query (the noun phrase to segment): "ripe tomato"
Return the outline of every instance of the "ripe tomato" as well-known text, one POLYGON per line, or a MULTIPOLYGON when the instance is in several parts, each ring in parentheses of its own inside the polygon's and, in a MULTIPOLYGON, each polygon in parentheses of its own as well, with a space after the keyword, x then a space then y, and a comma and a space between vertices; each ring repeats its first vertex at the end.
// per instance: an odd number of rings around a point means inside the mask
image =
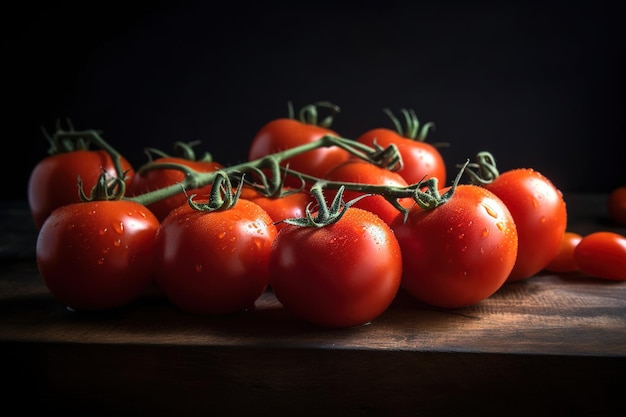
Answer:
POLYGON ((155 277, 157 285, 168 299, 181 310, 193 314, 227 314, 253 307, 256 300, 267 288, 269 280, 268 266, 270 249, 277 230, 270 217, 260 206, 248 200, 238 199, 233 208, 208 212, 196 210, 188 205, 182 205, 175 209, 163 220, 157 236, 157 256, 155 277))
POLYGON ((609 195, 607 201, 607 211, 610 219, 616 224, 626 226, 626 186, 622 186, 614 189, 609 195))
MULTIPOLYGON (((67 152, 52 154, 43 159, 34 167, 29 178, 28 187, 28 201, 32 217, 36 228, 40 229, 46 219, 54 209, 68 204, 82 202, 79 196, 77 179, 80 175, 86 195, 95 186, 100 175, 104 172, 111 176, 116 176, 115 167, 108 153, 103 150, 76 150, 67 152)), ((134 171, 130 163, 122 156, 120 161, 122 170, 126 173, 125 180, 127 186, 130 184, 134 175, 134 171)))
POLYGON ((552 272, 561 273, 574 272, 580 270, 576 262, 574 255, 575 248, 582 239, 582 235, 572 232, 565 232, 562 238, 558 251, 551 261, 546 265, 545 269, 552 272))
POLYGON ((36 260, 40 274, 51 293, 69 308, 76 310, 105 310, 124 306, 137 298, 152 285, 155 241, 159 223, 158 219, 143 205, 131 201, 119 200, 115 201, 97 201, 74 203, 60 207, 52 212, 40 229, 36 244, 36 260))
POLYGON ((566 204, 561 193, 550 180, 537 171, 529 168, 520 168, 507 171, 498 175, 493 181, 483 186, 492 192, 504 202, 514 218, 518 235, 518 251, 516 263, 508 279, 510 281, 525 279, 534 275, 546 267, 558 252, 567 224, 567 217, 566 204))
MULTIPOLYGON (((184 180, 186 174, 182 171, 177 169, 151 169, 145 172, 140 169, 136 174, 127 190, 127 196, 131 197, 179 183, 184 180)), ((180 157, 163 156, 154 160, 153 163, 175 163, 189 167, 199 172, 213 172, 225 167, 221 164, 213 161, 199 161, 191 160, 180 157)), ((187 202, 187 198, 181 187, 181 192, 170 197, 158 201, 147 206, 161 222, 170 211, 187 202)), ((208 196, 213 185, 210 184, 198 189, 186 190, 188 194, 197 194, 200 198, 208 196)))
MULTIPOLYGON (((291 118, 281 118, 273 120, 262 127, 255 135, 249 148, 248 159, 253 160, 275 153, 313 142, 327 135, 341 136, 329 127, 330 122, 318 124, 315 106, 308 106, 301 111, 299 119, 291 118)), ((281 166, 287 166, 293 170, 319 178, 323 178, 324 174, 332 167, 350 158, 350 153, 338 147, 322 147, 287 159, 281 162, 281 166)), ((298 187, 301 181, 290 177, 286 177, 285 184, 298 187)))
POLYGON ((281 221, 290 218, 299 218, 304 216, 308 205, 315 202, 315 201, 307 191, 297 191, 286 189, 285 195, 278 197, 272 197, 264 195, 251 187, 243 186, 240 198, 248 200, 257 204, 267 212, 276 224, 278 231, 287 224, 281 221))
MULTIPOLYGON (((378 166, 361 159, 350 159, 332 168, 325 176, 325 179, 344 183, 348 182, 399 187, 406 187, 409 185, 400 174, 378 166)), ((371 195, 357 201, 353 206, 367 210, 376 214, 389 225, 398 214, 399 210, 381 195, 371 195)), ((346 190, 343 194, 345 202, 363 195, 363 192, 346 190)), ((413 204, 413 199, 409 197, 398 200, 400 205, 407 208, 413 204)), ((337 191, 329 188, 326 193, 329 199, 333 199, 337 191)))
MULTIPOLYGON (((450 199, 435 208, 426 210, 417 205, 411 208, 406 219, 401 213, 391 225, 402 249, 403 273, 402 286, 407 292, 418 300, 434 306, 446 308, 458 308, 475 304, 492 295, 503 285, 514 266, 517 253, 517 232, 513 218, 506 205, 490 191, 482 187, 473 185, 458 185, 450 199)), ((444 188, 441 192, 447 192, 449 188, 444 188)))
POLYGON ((348 327, 361 325, 372 321, 385 311, 394 299, 400 284, 402 267, 400 248, 389 226, 373 213, 350 206, 338 221, 323 227, 304 227, 290 224, 280 230, 273 245, 270 257, 270 284, 277 298, 287 310, 297 317, 312 324, 328 327, 348 327))
POLYGON ((582 272, 592 277, 600 278, 610 280, 626 280, 626 237, 614 232, 604 231, 600 231, 585 235, 575 248, 574 255, 575 259, 582 272))
POLYGON ((404 111, 407 121, 407 129, 403 131, 400 124, 390 112, 387 113, 395 124, 397 130, 382 128, 377 128, 367 131, 358 137, 357 141, 372 147, 375 142, 384 148, 392 144, 396 145, 402 157, 404 165, 402 169, 397 172, 410 184, 414 184, 429 177, 436 177, 442 186, 446 185, 447 175, 445 162, 439 150, 433 145, 425 141, 430 124, 426 125, 418 132, 419 123, 413 112, 404 111))

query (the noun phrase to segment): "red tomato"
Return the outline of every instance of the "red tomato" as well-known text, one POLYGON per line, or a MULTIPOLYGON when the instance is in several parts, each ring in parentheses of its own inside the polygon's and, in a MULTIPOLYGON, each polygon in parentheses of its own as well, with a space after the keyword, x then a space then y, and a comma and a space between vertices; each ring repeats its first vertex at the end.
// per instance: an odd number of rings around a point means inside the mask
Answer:
POLYGON ((525 279, 534 275, 546 267, 558 252, 567 224, 567 217, 566 204, 561 193, 550 180, 537 171, 527 168, 518 168, 499 174, 494 180, 483 186, 500 198, 506 205, 514 218, 518 235, 518 251, 516 263, 508 279, 510 281, 525 279))
MULTIPOLYGON (((127 191, 126 195, 132 197, 179 183, 185 179, 185 172, 175 169, 151 169, 144 173, 138 172, 134 177, 127 191)), ((147 206, 157 217, 161 221, 165 218, 170 211, 187 202, 187 197, 181 188, 180 193, 158 201, 147 206)), ((223 165, 217 162, 199 161, 195 161, 179 157, 162 157, 154 160, 153 163, 175 163, 187 166, 199 172, 213 172, 223 168, 223 165)), ((210 184, 198 189, 186 190, 187 194, 197 194, 199 198, 207 197, 210 193, 212 185, 210 184)))
POLYGON ((492 295, 503 285, 514 266, 517 252, 517 233, 513 217, 504 203, 490 191, 482 187, 473 185, 458 185, 448 201, 432 209, 426 210, 417 205, 411 208, 405 222, 403 216, 399 215, 392 225, 393 229, 402 249, 404 270, 401 287, 418 300, 434 306, 446 308, 458 308, 475 304, 492 295))
POLYGON ((162 222, 157 238, 156 283, 167 298, 181 310, 193 314, 227 314, 253 307, 256 300, 267 288, 269 280, 268 264, 271 245, 277 232, 271 218, 258 204, 240 198, 232 208, 208 212, 196 210, 188 205, 182 205, 172 211, 162 222))
POLYGON ((130 201, 120 200, 116 201, 98 201, 75 203, 63 206, 53 211, 41 227, 36 244, 36 259, 40 274, 51 293, 69 308, 76 310, 105 310, 124 306, 137 298, 152 285, 155 241, 159 223, 158 219, 143 205, 130 201))
POLYGON ((348 327, 361 325, 372 321, 385 311, 394 299, 400 285, 402 266, 399 246, 389 226, 371 212, 350 206, 337 222, 320 228, 289 225, 280 230, 275 240, 270 257, 270 284, 277 298, 287 310, 297 317, 312 324, 328 327, 348 327))
MULTIPOLYGON (((249 149, 248 160, 254 160, 275 153, 313 142, 327 135, 340 136, 327 126, 317 125, 317 119, 309 120, 301 116, 300 120, 289 118, 282 118, 271 121, 262 127, 255 135, 249 149)), ((352 154, 338 147, 323 147, 309 151, 283 161, 280 165, 287 166, 293 170, 319 178, 323 177, 330 168, 348 159, 352 154)), ((287 185, 300 186, 300 181, 288 176, 285 181, 287 185)))
MULTIPOLYGON (((345 183, 356 183, 391 186, 401 188, 409 185, 400 174, 385 169, 361 159, 351 159, 334 167, 325 175, 325 179, 345 183)), ((357 201, 353 206, 367 210, 376 214, 388 224, 392 222, 400 211, 395 207, 381 195, 371 195, 357 201)), ((344 201, 348 201, 363 195, 363 192, 346 190, 343 194, 344 201)), ((407 208, 413 204, 413 200, 410 196, 399 200, 400 205, 407 208)), ((333 200, 337 191, 332 189, 327 189, 325 192, 328 199, 333 200)))
POLYGON ((592 277, 600 278, 610 280, 626 280, 626 237, 617 233, 606 231, 598 231, 590 234, 583 237, 576 247, 574 253, 575 260, 582 272, 592 277))
POLYGON ((446 184, 447 178, 446 166, 442 155, 436 147, 425 140, 429 125, 425 125, 421 132, 417 130, 419 123, 413 112, 407 119, 408 127, 403 133, 397 120, 389 114, 396 124, 397 130, 382 128, 375 128, 364 133, 355 140, 372 147, 375 142, 385 148, 395 143, 402 157, 404 167, 397 172, 410 184, 414 184, 429 177, 436 177, 442 187, 446 184))
POLYGON ((252 188, 243 186, 240 198, 254 202, 263 208, 270 216, 276 224, 278 231, 287 224, 280 221, 290 218, 297 218, 304 217, 307 206, 315 201, 307 191, 291 192, 287 189, 285 195, 280 197, 272 197, 264 195, 252 188))
POLYGON ((609 195, 607 201, 607 209, 609 217, 614 223, 621 225, 626 226, 626 186, 622 186, 614 189, 609 195))
POLYGON ((575 248, 582 239, 582 235, 572 232, 565 232, 562 238, 558 251, 551 261, 546 265, 545 269, 552 272, 561 273, 574 272, 580 270, 575 260, 574 253, 575 248))
MULTIPOLYGON (((81 202, 78 190, 78 179, 80 175, 85 193, 89 195, 90 191, 96 184, 101 174, 105 172, 113 177, 117 177, 113 162, 105 150, 75 150, 75 151, 53 154, 43 159, 36 165, 31 173, 28 184, 28 201, 33 220, 36 228, 40 229, 46 219, 54 209, 68 204, 81 202)), ((121 156, 121 165, 122 171, 126 172, 125 183, 129 185, 134 175, 134 171, 131 165, 125 158, 121 156)))

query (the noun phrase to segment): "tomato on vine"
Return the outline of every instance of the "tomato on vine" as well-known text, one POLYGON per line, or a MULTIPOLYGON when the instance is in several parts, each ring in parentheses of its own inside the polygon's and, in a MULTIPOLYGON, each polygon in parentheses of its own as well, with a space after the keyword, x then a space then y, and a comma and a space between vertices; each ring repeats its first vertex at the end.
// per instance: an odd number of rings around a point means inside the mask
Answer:
POLYGON ((101 174, 105 172, 108 176, 122 178, 129 185, 134 175, 134 169, 128 160, 107 145, 97 131, 75 131, 71 129, 67 131, 58 129, 53 136, 45 135, 50 144, 49 155, 38 162, 31 172, 27 187, 27 198, 32 218, 36 228, 40 229, 46 219, 54 209, 72 203, 77 203, 81 201, 78 186, 78 177, 80 177, 84 188, 88 190, 94 187, 97 183, 101 174), (100 149, 93 149, 93 144, 98 145, 100 149))
MULTIPOLYGON (((109 189, 116 190, 107 180, 106 175, 102 173, 89 201, 83 194, 84 201, 67 204, 54 210, 44 222, 39 232, 36 244, 36 260, 40 275, 51 293, 70 309, 81 311, 109 310, 127 305, 143 294, 153 283, 153 275, 155 239, 159 225, 158 219, 143 204, 116 198, 109 199, 109 189)), ((119 184, 121 180, 116 178, 112 181, 119 184)))
POLYGON ((318 211, 308 210, 306 217, 298 219, 288 219, 285 227, 280 230, 275 239, 270 256, 270 284, 277 298, 286 310, 298 318, 312 324, 327 327, 351 327, 365 324, 379 317, 394 300, 400 285, 402 268, 400 247, 390 227, 372 212, 351 206, 351 202, 343 203, 340 190, 329 209, 319 188, 314 186, 311 190, 319 204, 318 211))
POLYGON ((427 180, 427 191, 418 191, 418 203, 405 214, 400 213, 391 226, 402 250, 403 277, 401 287, 417 300, 433 306, 445 308, 459 308, 475 304, 494 294, 505 282, 513 269, 517 255, 518 237, 513 217, 505 204, 494 194, 485 188, 474 185, 457 185, 460 173, 453 185, 439 190, 436 179, 427 180))
POLYGON ((436 146, 425 141, 429 130, 434 126, 432 122, 425 124, 420 130, 420 125, 415 113, 411 110, 402 109, 402 113, 405 117, 406 124, 404 129, 400 122, 388 108, 383 111, 388 115, 395 126, 396 130, 381 128, 372 129, 360 135, 356 140, 372 147, 375 143, 383 148, 393 144, 397 146, 403 161, 403 168, 397 171, 409 184, 414 184, 431 177, 436 177, 442 186, 446 184, 447 178, 446 166, 442 154, 436 146))
MULTIPOLYGON (((406 187, 409 185, 400 174, 374 164, 364 160, 355 158, 356 159, 350 159, 334 167, 325 175, 324 179, 336 182, 347 183, 359 183, 395 187, 406 187)), ((380 195, 370 195, 355 202, 352 207, 361 208, 373 212, 389 225, 397 216, 401 208, 409 208, 413 203, 413 199, 409 197, 391 201, 386 200, 384 196, 380 195)), ((361 192, 345 190, 342 195, 345 200, 353 200, 365 194, 361 192)), ((332 199, 336 196, 337 191, 329 188, 326 192, 327 198, 332 199)))
MULTIPOLYGON (((151 148, 147 151, 160 156, 139 168, 127 190, 127 196, 132 197, 137 196, 175 184, 182 182, 186 175, 184 168, 190 168, 198 172, 213 172, 223 168, 223 165, 213 160, 210 154, 206 154, 198 160, 192 148, 195 143, 176 142, 174 145, 177 156, 171 156, 151 148), (179 169, 174 167, 180 165, 179 169)), ((187 203, 187 198, 185 193, 208 197, 211 189, 211 184, 199 188, 188 190, 181 189, 179 193, 147 205, 161 222, 171 210, 187 203)))
MULTIPOLYGON (((338 136, 340 135, 330 128, 335 114, 339 111, 338 107, 326 102, 306 106, 301 109, 298 120, 294 117, 291 106, 289 117, 272 120, 261 128, 255 135, 249 148, 248 157, 250 161, 275 153, 313 142, 327 135, 338 136), (318 115, 319 108, 325 108, 330 110, 333 114, 320 121, 318 115)), ((338 146, 318 148, 287 159, 281 162, 282 166, 320 179, 332 167, 350 158, 350 153, 338 146)), ((288 176, 286 180, 286 185, 299 187, 301 182, 288 176)))
POLYGON ((497 169, 493 156, 487 152, 480 152, 477 156, 477 163, 469 165, 479 171, 466 170, 473 182, 489 190, 499 197, 506 205, 514 218, 518 235, 518 253, 515 265, 507 281, 515 281, 531 277, 546 267, 558 252, 567 224, 567 215, 566 204, 560 191, 550 180, 539 172, 531 168, 519 168, 500 173, 497 169))
POLYGON ((620 281, 626 280, 626 237, 618 233, 607 231, 597 231, 584 236, 582 240, 578 243, 574 251, 574 257, 577 264, 582 272, 592 277, 609 280, 620 281))
POLYGON ((285 188, 281 189, 279 195, 275 196, 268 195, 250 186, 244 186, 241 191, 240 198, 248 200, 257 204, 267 212, 273 220, 278 230, 287 225, 281 221, 289 218, 304 217, 308 205, 314 202, 314 200, 308 191, 304 190, 285 188))
POLYGON ((268 213, 257 204, 239 197, 238 192, 233 193, 229 178, 219 171, 209 198, 195 200, 190 197, 189 204, 176 208, 163 220, 157 236, 157 252, 155 279, 158 287, 171 302, 183 311, 193 314, 204 314, 219 315, 233 313, 254 307, 255 302, 267 288, 269 281, 269 254, 277 229, 268 213))

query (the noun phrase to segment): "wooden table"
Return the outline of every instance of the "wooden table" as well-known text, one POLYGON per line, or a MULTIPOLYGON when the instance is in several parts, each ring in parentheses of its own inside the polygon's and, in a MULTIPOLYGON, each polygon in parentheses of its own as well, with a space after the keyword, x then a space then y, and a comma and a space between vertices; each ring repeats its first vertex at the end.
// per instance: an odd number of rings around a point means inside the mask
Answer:
MULTIPOLYGON (((132 305, 115 312, 88 315, 69 312, 50 295, 39 277, 34 260, 35 233, 25 203, 2 203, 3 241, 0 271, 0 344, 2 351, 2 404, 5 411, 19 406, 19 414, 47 411, 79 416, 120 415, 284 416, 365 415, 396 416, 484 415, 503 416, 626 416, 626 283, 597 280, 579 274, 563 275, 543 273, 522 282, 505 284, 495 295, 474 306, 452 311, 423 306, 401 292, 389 310, 371 324, 355 328, 331 330, 305 324, 288 315, 269 291, 258 301, 256 310, 219 318, 190 316, 175 309, 155 290, 132 305)), ((608 224, 604 212, 604 194, 567 195, 570 230, 585 233, 600 229, 626 234, 626 229, 608 224)))

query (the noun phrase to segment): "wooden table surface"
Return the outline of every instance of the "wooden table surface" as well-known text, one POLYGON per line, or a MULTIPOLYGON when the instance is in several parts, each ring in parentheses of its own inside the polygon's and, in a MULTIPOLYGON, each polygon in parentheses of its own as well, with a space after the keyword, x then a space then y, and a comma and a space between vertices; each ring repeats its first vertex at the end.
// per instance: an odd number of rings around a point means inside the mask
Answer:
MULTIPOLYGON (((177 311, 155 289, 125 309, 101 314, 79 314, 68 311, 49 294, 37 272, 34 256, 35 233, 24 202, 0 204, 4 240, 0 249, 0 345, 2 349, 3 403, 31 412, 56 411, 69 415, 268 415, 319 416, 324 414, 347 416, 513 415, 626 416, 626 282, 601 281, 580 274, 558 275, 544 272, 521 282, 505 284, 495 295, 474 306, 452 310, 439 309, 420 304, 401 292, 389 310, 369 325, 346 329, 325 329, 302 323, 285 312, 269 290, 257 303, 255 310, 222 317, 196 317, 177 311)), ((566 195, 570 230, 585 234, 595 230, 612 230, 626 235, 626 229, 611 225, 605 217, 604 194, 566 195)))

